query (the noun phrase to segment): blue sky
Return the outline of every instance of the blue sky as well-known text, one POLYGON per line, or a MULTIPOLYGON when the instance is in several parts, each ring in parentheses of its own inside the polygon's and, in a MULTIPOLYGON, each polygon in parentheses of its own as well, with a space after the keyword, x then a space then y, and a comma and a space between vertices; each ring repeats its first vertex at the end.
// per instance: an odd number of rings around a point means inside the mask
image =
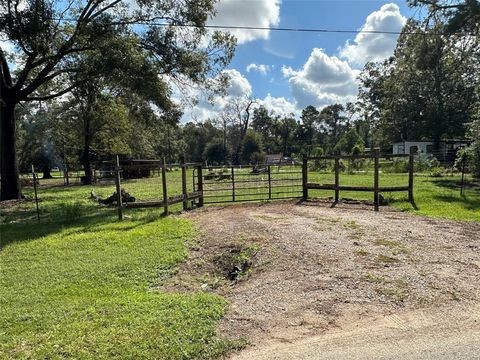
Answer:
MULTIPOLYGON (((379 61, 391 55, 396 43, 396 35, 377 35, 334 33, 317 33, 235 30, 232 33, 238 37, 238 44, 235 56, 227 71, 231 79, 229 96, 217 99, 213 108, 203 101, 193 110, 194 117, 201 119, 214 116, 225 107, 228 102, 240 97, 255 97, 258 103, 280 114, 292 112, 298 114, 308 103, 319 108, 335 102, 343 103, 355 100, 357 84, 356 78, 366 61, 371 60, 379 61)), ((418 10, 409 8, 406 1, 349 0, 221 0, 217 7, 218 13, 211 23, 217 25, 331 29, 346 30, 366 29, 371 30, 400 31, 408 17, 420 17, 418 10)))

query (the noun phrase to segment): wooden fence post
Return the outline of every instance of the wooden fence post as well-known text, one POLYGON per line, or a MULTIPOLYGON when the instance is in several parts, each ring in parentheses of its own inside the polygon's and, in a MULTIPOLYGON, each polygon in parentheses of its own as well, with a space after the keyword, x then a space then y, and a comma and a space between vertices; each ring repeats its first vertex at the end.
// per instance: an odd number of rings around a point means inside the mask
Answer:
POLYGON ((235 202, 235 189, 234 172, 234 166, 232 165, 231 169, 231 173, 232 189, 232 201, 235 202))
POLYGON ((268 191, 269 189, 268 196, 269 200, 271 200, 272 196, 271 179, 271 169, 270 165, 267 166, 268 174, 268 191))
POLYGON ((188 210, 188 205, 187 194, 188 196, 187 189, 187 183, 186 168, 185 161, 183 160, 181 165, 182 177, 182 185, 183 205, 183 210, 188 210))
POLYGON ((162 170, 161 168, 162 174, 162 188, 163 192, 164 212, 164 216, 168 216, 169 212, 168 207, 168 196, 167 187, 166 170, 166 166, 165 157, 163 157, 162 160, 162 170))
POLYGON ((33 163, 31 166, 32 172, 33 182, 35 201, 36 205, 37 219, 40 223, 40 217, 38 201, 37 186, 37 179, 33 163))
POLYGON ((335 203, 338 203, 339 201, 339 180, 340 164, 340 160, 338 156, 336 157, 335 158, 335 166, 334 164, 335 172, 335 203))
POLYGON ((308 158, 306 157, 303 158, 302 169, 302 182, 303 192, 302 201, 306 201, 308 198, 308 158))
POLYGON ((197 168, 198 183, 197 187, 198 185, 197 191, 201 192, 201 195, 198 200, 198 207, 202 207, 204 206, 203 189, 203 170, 202 165, 199 165, 197 168))
POLYGON ((413 190, 414 182, 414 154, 415 152, 413 147, 410 148, 409 161, 409 167, 408 165, 409 171, 409 176, 408 193, 408 197, 409 201, 413 206, 414 202, 413 190))
POLYGON ((373 152, 374 152, 374 207, 375 211, 379 211, 379 149, 375 148, 373 152))
POLYGON ((121 185, 121 172, 119 160, 119 156, 117 154, 114 160, 116 174, 115 179, 116 188, 117 206, 118 216, 119 220, 123 220, 123 206, 122 202, 121 185))

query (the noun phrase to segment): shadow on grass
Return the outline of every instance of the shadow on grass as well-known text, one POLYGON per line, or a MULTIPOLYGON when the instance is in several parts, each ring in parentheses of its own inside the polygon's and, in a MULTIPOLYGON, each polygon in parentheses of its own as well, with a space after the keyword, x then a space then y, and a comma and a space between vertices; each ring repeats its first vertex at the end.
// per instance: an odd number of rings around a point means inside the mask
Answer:
MULTIPOLYGON (((435 179, 430 181, 437 186, 447 188, 452 190, 456 190, 460 191, 461 185, 461 184, 460 180, 456 179, 435 179)), ((480 194, 480 184, 474 181, 469 180, 465 180, 464 186, 466 189, 470 189, 480 194)))
POLYGON ((0 250, 13 243, 29 241, 35 240, 42 237, 71 229, 83 233, 93 233, 97 231, 99 226, 108 225, 112 226, 112 230, 124 231, 128 231, 140 226, 159 220, 162 216, 159 214, 154 214, 140 211, 134 214, 135 218, 130 221, 119 222, 115 208, 104 207, 96 204, 80 203, 75 203, 68 205, 60 202, 53 205, 49 204, 48 206, 43 208, 40 223, 36 219, 36 212, 27 209, 29 216, 25 216, 25 211, 19 210, 13 210, 8 213, 9 218, 15 219, 15 222, 1 224, 0 227, 1 236, 0 241, 0 250))
POLYGON ((465 209, 475 211, 480 211, 480 198, 475 198, 463 196, 447 195, 442 194, 438 194, 433 196, 434 199, 442 202, 449 203, 455 203, 459 204, 465 208, 465 209))

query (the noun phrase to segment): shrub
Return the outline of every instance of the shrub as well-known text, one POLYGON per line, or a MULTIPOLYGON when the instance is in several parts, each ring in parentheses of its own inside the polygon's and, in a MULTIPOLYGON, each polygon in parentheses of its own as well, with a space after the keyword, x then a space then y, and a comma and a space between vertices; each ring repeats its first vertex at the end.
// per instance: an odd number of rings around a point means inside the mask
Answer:
POLYGON ((430 174, 428 174, 432 177, 443 177, 445 169, 441 167, 435 167, 431 169, 430 170, 430 174))
POLYGON ((73 202, 64 202, 59 204, 58 208, 53 212, 52 216, 56 221, 69 224, 75 222, 86 214, 86 208, 84 203, 78 201, 73 202))

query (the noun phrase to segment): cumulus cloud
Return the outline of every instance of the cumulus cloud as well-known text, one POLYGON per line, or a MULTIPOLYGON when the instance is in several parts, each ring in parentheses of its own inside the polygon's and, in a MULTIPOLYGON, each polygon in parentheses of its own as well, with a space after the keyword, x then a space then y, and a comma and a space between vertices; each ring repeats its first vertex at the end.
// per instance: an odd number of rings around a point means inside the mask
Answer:
MULTIPOLYGON (((398 35, 394 34, 358 33, 353 42, 347 41, 345 45, 340 49, 340 55, 350 62, 358 65, 362 65, 369 61, 380 61, 392 55, 396 45, 398 35)), ((389 3, 382 6, 379 10, 372 13, 367 17, 366 21, 360 30, 367 31, 375 31, 400 32, 405 24, 407 20, 400 12, 399 6, 393 3, 389 3)))
POLYGON ((249 82, 238 70, 234 69, 223 70, 223 74, 228 77, 228 85, 226 91, 228 96, 236 97, 249 96, 252 94, 252 88, 249 82))
POLYGON ((291 115, 289 114, 299 115, 299 112, 296 106, 296 103, 290 101, 283 97, 274 97, 270 95, 272 94, 267 94, 266 98, 258 100, 258 104, 265 107, 269 111, 276 115, 282 116, 291 115))
MULTIPOLYGON (((266 27, 277 26, 280 21, 280 0, 221 0, 216 7, 217 13, 215 17, 209 21, 209 25, 229 25, 255 27, 266 27)), ((258 39, 269 39, 269 31, 263 30, 237 30, 233 29, 228 31, 236 37, 239 44, 241 44, 258 39)))
POLYGON ((204 90, 192 87, 181 89, 173 87, 173 97, 178 104, 183 108, 184 114, 182 118, 182 122, 188 122, 193 120, 198 121, 203 121, 209 118, 213 119, 217 118, 220 112, 226 107, 228 103, 238 98, 246 98, 252 96, 252 87, 249 81, 236 69, 226 69, 219 76, 228 78, 227 87, 226 85, 225 94, 209 96, 204 90), (197 103, 192 103, 190 99, 195 99, 197 103))
POLYGON ((252 64, 247 65, 246 70, 248 72, 254 71, 258 72, 263 75, 266 75, 271 69, 271 65, 261 64, 250 63, 252 64))
POLYGON ((335 103, 344 103, 348 101, 353 101, 357 93, 357 78, 359 71, 351 68, 347 62, 341 60, 337 57, 327 55, 322 48, 314 48, 306 62, 300 70, 295 70, 289 67, 283 67, 282 72, 283 76, 288 79, 292 94, 301 109, 309 105, 320 107, 335 103))
MULTIPOLYGON (((252 96, 252 87, 248 80, 237 69, 230 69, 223 71, 222 75, 226 75, 229 79, 225 94, 221 95, 215 95, 209 99, 207 94, 199 90, 186 89, 182 91, 174 90, 174 96, 184 109, 184 114, 182 118, 183 123, 191 121, 204 121, 208 119, 218 119, 221 112, 225 109, 228 104, 240 99, 244 99, 252 96), (181 100, 181 96, 186 97, 193 98, 199 101, 195 105, 181 100), (185 90, 189 93, 185 93, 185 90)), ((268 110, 276 115, 283 116, 293 114, 299 116, 300 112, 297 107, 295 101, 291 101, 283 97, 275 97, 269 94, 265 98, 256 100, 254 107, 264 106, 268 110)))

